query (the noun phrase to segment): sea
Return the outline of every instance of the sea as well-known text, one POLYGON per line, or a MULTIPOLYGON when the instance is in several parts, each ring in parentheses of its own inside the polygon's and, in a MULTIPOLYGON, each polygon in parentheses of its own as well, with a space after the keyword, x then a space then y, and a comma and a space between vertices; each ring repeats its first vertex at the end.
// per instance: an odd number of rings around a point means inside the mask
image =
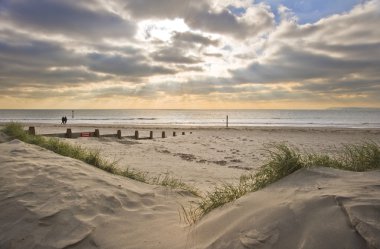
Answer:
POLYGON ((68 117, 68 124, 108 124, 131 125, 166 125, 189 126, 226 126, 227 116, 230 127, 237 126, 246 126, 250 127, 265 126, 307 127, 331 127, 354 128, 380 128, 380 109, 372 108, 344 108, 340 109, 310 110, 230 110, 193 110, 183 109, 179 110, 135 109, 97 109, 56 110, 58 109, 39 110, 0 110, 0 123, 12 122, 27 123, 37 123, 60 124, 63 116, 68 117))

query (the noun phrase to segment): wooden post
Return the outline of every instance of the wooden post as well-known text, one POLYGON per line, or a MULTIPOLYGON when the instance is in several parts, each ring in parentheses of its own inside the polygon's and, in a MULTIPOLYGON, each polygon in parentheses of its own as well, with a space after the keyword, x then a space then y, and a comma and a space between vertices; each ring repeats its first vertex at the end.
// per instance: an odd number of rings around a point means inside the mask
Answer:
POLYGON ((100 134, 99 129, 95 129, 94 136, 96 137, 100 137, 100 134))
POLYGON ((182 135, 185 135, 185 132, 182 132, 182 135))
POLYGON ((117 138, 120 139, 122 138, 121 134, 121 130, 117 130, 117 138))
POLYGON ((29 134, 31 135, 35 135, 35 127, 29 127, 29 134))
POLYGON ((173 132, 173 136, 176 136, 176 132, 173 132))
POLYGON ((72 130, 68 128, 66 132, 66 138, 72 138, 72 130))
POLYGON ((139 138, 139 133, 136 129, 135 134, 135 139, 138 140, 139 138))
POLYGON ((162 138, 166 138, 166 136, 165 131, 162 131, 162 138))
POLYGON ((226 128, 228 128, 228 114, 226 117, 226 128))
POLYGON ((153 139, 153 131, 150 131, 150 135, 149 139, 153 139))

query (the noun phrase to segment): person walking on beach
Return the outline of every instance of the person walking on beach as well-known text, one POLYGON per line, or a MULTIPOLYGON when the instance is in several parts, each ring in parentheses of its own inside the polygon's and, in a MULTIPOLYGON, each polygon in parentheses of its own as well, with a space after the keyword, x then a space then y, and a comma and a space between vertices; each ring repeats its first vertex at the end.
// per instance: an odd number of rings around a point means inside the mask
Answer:
POLYGON ((67 122, 67 117, 65 116, 60 119, 62 120, 61 124, 66 124, 67 122))

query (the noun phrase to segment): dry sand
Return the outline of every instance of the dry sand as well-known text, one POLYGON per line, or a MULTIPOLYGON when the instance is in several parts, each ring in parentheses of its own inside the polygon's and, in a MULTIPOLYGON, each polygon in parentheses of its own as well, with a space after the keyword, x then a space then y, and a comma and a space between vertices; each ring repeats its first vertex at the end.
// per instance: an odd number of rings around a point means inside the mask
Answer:
MULTIPOLYGON (((248 195, 210 213, 198 223, 190 227, 180 220, 181 205, 196 199, 186 193, 168 190, 162 187, 148 185, 107 173, 79 161, 61 156, 36 146, 14 140, 0 145, 0 248, 198 248, 353 248, 380 248, 380 171, 357 173, 321 168, 299 171, 262 190, 248 195)), ((90 148, 98 148, 107 158, 119 160, 119 167, 125 165, 158 174, 168 171, 172 174, 205 190, 212 188, 215 183, 222 181, 236 181, 241 173, 246 172, 245 168, 255 168, 263 162, 262 143, 284 141, 309 150, 332 153, 343 143, 351 143, 371 140, 380 143, 380 131, 374 130, 277 128, 273 129, 193 129, 193 135, 170 137, 166 139, 140 140, 105 138, 83 138, 69 141, 90 148)), ((62 131, 62 127, 45 126, 37 128, 37 133, 62 131)), ((122 132, 132 136, 134 128, 128 127, 122 132)), ((89 127, 72 127, 75 133, 75 129, 87 131, 89 127)), ((153 128, 158 132, 162 128, 153 128)))
MULTIPOLYGON (((135 140, 131 138, 124 138, 120 140, 113 138, 92 138, 64 139, 67 141, 94 150, 100 151, 102 155, 110 161, 117 161, 117 166, 121 168, 129 167, 148 172, 153 176, 168 173, 173 176, 180 179, 189 184, 194 185, 202 191, 208 191, 213 189, 215 185, 224 182, 234 183, 238 181, 240 176, 249 170, 256 169, 266 162, 265 144, 274 143, 284 143, 295 146, 302 150, 333 154, 345 143, 358 143, 372 140, 380 144, 380 129, 367 130, 355 129, 311 128, 220 128, 185 128, 173 127, 169 128, 155 127, 151 128, 141 127, 124 127, 120 128, 103 126, 98 127, 90 126, 70 126, 73 132, 86 131, 94 131, 96 127, 100 129, 100 134, 116 134, 117 129, 122 129, 122 136, 133 136, 138 129, 141 137, 148 137, 150 130, 154 131, 155 140, 135 140), (167 139, 160 138, 162 131, 166 131, 167 139), (173 138, 173 130, 178 135, 173 138), (186 135, 181 135, 184 130, 186 135)), ((67 128, 60 126, 46 126, 36 126, 36 133, 41 134, 60 132, 64 133, 67 128)))

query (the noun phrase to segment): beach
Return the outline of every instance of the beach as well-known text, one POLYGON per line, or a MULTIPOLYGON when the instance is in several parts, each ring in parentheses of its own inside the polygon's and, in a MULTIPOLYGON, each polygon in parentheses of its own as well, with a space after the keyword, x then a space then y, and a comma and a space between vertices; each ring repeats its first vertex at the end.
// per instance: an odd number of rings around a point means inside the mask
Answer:
MULTIPOLYGON (((74 159, 58 155, 45 149, 16 140, 9 141, 2 134, 0 148, 1 185, 0 248, 286 248, 380 248, 380 192, 378 186, 380 171, 358 173, 326 168, 303 169, 263 189, 245 196, 212 211, 195 224, 189 225, 184 220, 182 209, 199 198, 182 190, 173 190, 160 186, 146 184, 111 174, 74 159)), ((98 128, 101 137, 59 138, 64 141, 92 150, 98 150, 102 156, 121 169, 131 168, 146 172, 153 177, 168 174, 198 188, 202 194, 212 190, 218 184, 238 182, 241 175, 254 172, 267 161, 267 149, 272 144, 284 143, 304 151, 333 155, 345 144, 368 142, 380 143, 380 129, 369 129, 286 127, 205 127, 98 125, 69 125, 33 124, 37 134, 64 134, 69 127, 73 133, 92 132, 98 128), (116 138, 116 130, 121 130, 123 139, 116 138), (137 140, 133 138, 137 129, 141 139, 137 140), (154 135, 154 139, 148 139, 151 130, 154 135), (161 137, 162 131, 166 133, 166 138, 161 137)))
POLYGON ((227 0, 180 1, 176 0, 68 0, 0 0, 0 249, 380 249, 380 28, 380 0, 347 1, 227 0))
POLYGON ((242 174, 256 169, 266 163, 268 154, 267 149, 274 144, 284 144, 309 152, 333 154, 345 144, 359 143, 372 141, 380 144, 380 129, 353 129, 329 128, 279 127, 232 127, 228 128, 220 127, 189 127, 171 126, 167 127, 157 126, 77 125, 45 125, 35 126, 37 134, 65 133, 67 128, 71 128, 73 132, 92 132, 99 128, 100 135, 115 134, 120 128, 123 139, 118 139, 114 137, 107 137, 93 138, 83 137, 75 139, 62 139, 68 142, 93 150, 99 151, 103 157, 112 162, 122 169, 127 167, 140 170, 156 176, 168 173, 177 178, 204 191, 212 190, 216 184, 237 182, 242 174), (148 138, 152 130, 155 139, 142 139, 136 140, 132 137, 138 129, 140 138, 148 138), (167 137, 163 139, 161 135, 164 130, 167 137), (172 136, 174 131, 177 136, 172 136))

